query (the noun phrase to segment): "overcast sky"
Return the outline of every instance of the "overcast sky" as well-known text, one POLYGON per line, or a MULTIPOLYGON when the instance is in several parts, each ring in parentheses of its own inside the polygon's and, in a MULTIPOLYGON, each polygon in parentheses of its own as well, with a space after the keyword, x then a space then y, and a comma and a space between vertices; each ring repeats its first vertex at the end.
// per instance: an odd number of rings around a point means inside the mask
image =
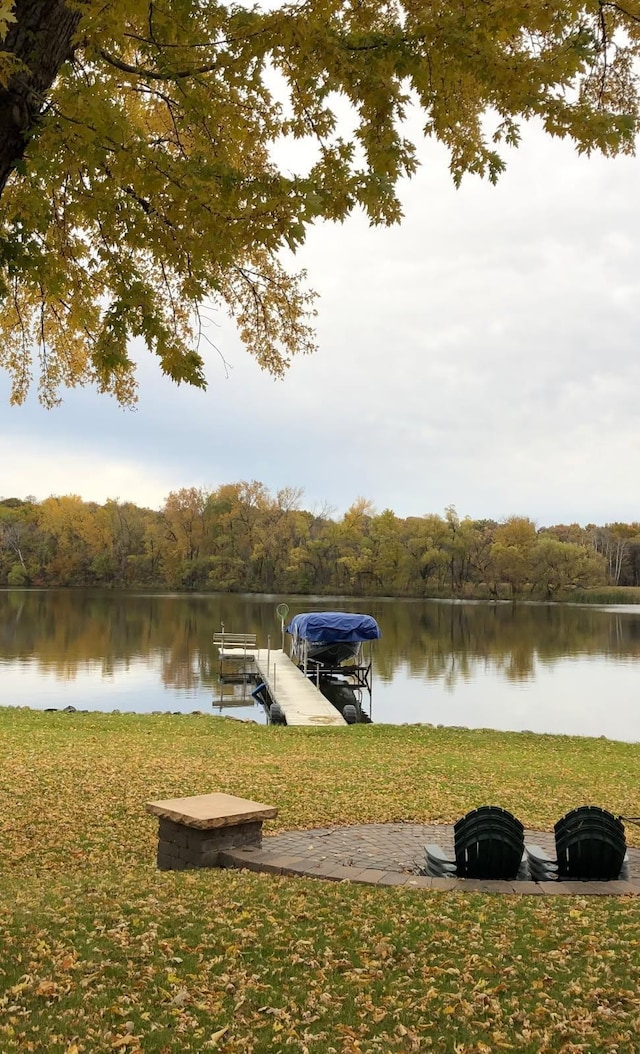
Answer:
POLYGON ((87 390, 66 393, 62 407, 47 412, 32 397, 24 407, 9 407, 9 380, 0 373, 0 496, 73 494, 101 502, 110 497, 158 508, 169 491, 190 485, 213 489, 225 482, 257 479, 273 491, 285 486, 304 488, 303 508, 331 505, 339 515, 360 495, 401 516, 440 512, 453 503, 461 516, 503 518, 512 514, 528 515, 539 524, 640 520, 636 474, 640 458, 640 204, 637 158, 580 158, 570 146, 529 129, 497 187, 468 176, 459 191, 452 187, 445 150, 431 143, 423 149, 420 173, 401 189, 406 218, 399 228, 370 228, 358 215, 342 226, 320 225, 312 230, 295 264, 308 268, 310 284, 319 292, 318 354, 295 361, 282 383, 264 374, 242 349, 231 323, 222 315, 213 322, 211 334, 231 366, 228 376, 215 352, 207 356, 208 392, 178 388, 162 376, 151 355, 141 354, 139 406, 135 412, 121 410, 113 400, 87 390))

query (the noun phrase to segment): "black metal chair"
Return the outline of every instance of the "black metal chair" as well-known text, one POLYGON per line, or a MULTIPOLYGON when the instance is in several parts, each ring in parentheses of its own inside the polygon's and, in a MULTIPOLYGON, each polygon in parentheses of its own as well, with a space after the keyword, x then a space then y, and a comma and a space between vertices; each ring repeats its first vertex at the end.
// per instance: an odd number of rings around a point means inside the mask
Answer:
POLYGON ((625 830, 622 821, 606 810, 596 806, 581 806, 570 811, 557 822, 554 827, 556 858, 552 859, 538 846, 526 846, 527 859, 531 877, 536 881, 564 880, 587 881, 608 881, 625 877, 628 864, 625 830))
POLYGON ((453 877, 498 880, 509 880, 517 877, 524 851, 524 826, 508 811, 496 806, 483 806, 469 812, 454 825, 454 842, 455 860, 448 859, 439 845, 429 845, 425 847, 426 864, 425 872, 432 877, 453 877))

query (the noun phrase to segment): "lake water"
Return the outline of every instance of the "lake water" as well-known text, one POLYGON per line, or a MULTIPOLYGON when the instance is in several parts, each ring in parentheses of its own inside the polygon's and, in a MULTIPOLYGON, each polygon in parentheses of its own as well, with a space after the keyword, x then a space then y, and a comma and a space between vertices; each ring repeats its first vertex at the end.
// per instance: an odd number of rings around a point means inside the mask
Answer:
POLYGON ((292 614, 309 609, 364 611, 377 618, 384 636, 375 644, 371 712, 372 721, 388 723, 424 723, 597 736, 640 742, 640 606, 612 608, 564 605, 459 603, 394 600, 345 600, 275 596, 121 594, 85 591, 4 590, 0 592, 0 705, 95 710, 201 712, 264 722, 263 711, 240 686, 225 686, 223 698, 218 680, 218 653, 211 640, 223 622, 228 632, 257 634, 259 646, 280 647, 281 631, 275 606, 286 601, 292 614))

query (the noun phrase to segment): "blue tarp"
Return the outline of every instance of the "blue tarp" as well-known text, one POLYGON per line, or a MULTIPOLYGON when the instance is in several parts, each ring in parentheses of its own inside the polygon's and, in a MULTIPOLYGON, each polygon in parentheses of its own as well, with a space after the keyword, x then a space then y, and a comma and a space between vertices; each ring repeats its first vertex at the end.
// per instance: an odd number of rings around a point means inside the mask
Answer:
POLYGON ((382 636, 375 618, 365 614, 333 612, 314 612, 299 614, 293 617, 286 628, 286 632, 294 636, 316 643, 358 642, 377 639, 382 636))

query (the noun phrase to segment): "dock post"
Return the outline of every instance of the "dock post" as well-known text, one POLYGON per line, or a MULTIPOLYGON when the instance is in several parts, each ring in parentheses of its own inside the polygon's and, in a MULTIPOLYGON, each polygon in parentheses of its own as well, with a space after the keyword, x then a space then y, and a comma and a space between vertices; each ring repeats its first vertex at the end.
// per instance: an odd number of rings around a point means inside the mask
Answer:
POLYGON ((267 673, 269 676, 270 668, 270 660, 271 642, 271 638, 268 634, 267 641, 267 673))
MULTIPOLYGON (((221 640, 219 648, 219 679, 221 683, 222 681, 224 664, 224 637, 225 629, 224 624, 221 620, 221 640)), ((222 701, 222 683, 221 685, 221 703, 222 701)))

